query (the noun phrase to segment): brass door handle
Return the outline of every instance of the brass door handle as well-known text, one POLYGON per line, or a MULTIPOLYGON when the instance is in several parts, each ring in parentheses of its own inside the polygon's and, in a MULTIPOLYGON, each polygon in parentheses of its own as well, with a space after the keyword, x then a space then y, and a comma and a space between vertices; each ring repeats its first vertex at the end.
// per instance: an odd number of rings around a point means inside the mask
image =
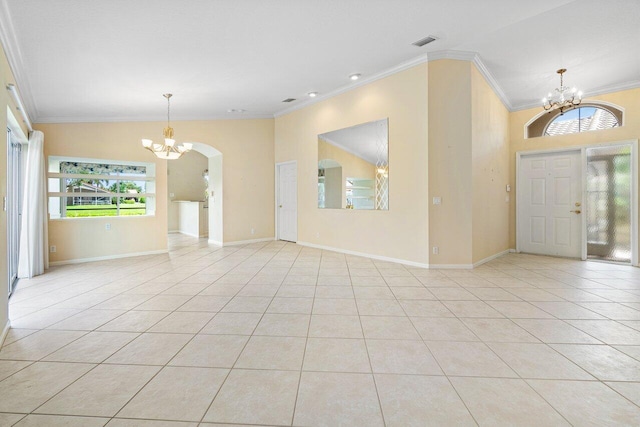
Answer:
POLYGON ((282 208, 284 206, 280 205, 279 204, 279 208, 282 208))
POLYGON ((575 214, 580 214, 581 212, 581 210, 572 210, 569 212, 577 213, 575 214))

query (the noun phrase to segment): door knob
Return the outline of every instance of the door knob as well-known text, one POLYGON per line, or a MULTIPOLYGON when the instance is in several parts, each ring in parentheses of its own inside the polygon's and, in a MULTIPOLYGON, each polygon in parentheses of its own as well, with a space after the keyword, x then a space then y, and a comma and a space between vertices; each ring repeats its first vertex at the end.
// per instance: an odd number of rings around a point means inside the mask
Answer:
POLYGON ((279 208, 282 208, 284 206, 280 205, 279 204, 279 208))
POLYGON ((580 202, 576 202, 575 205, 576 207, 580 207, 581 205, 581 203, 580 202))
POLYGON ((581 210, 572 210, 569 212, 577 213, 575 214, 580 214, 581 212, 581 210))

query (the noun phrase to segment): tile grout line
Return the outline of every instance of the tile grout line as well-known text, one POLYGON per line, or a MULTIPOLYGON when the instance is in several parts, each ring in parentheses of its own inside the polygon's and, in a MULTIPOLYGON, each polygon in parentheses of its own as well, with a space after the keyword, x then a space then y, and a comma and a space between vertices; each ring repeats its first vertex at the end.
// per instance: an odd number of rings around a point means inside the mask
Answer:
MULTIPOLYGON (((312 298, 312 302, 311 309, 307 326, 307 333, 306 333, 304 350, 299 372, 298 380, 291 419, 290 425, 293 426, 297 409, 299 395, 302 382, 302 377, 308 344, 309 341, 310 327, 313 316, 313 312, 315 305, 318 282, 320 274, 320 270, 322 265, 322 257, 323 251, 321 251, 320 254, 318 266, 318 271, 316 275, 316 282, 314 286, 314 295, 312 298)), ((302 248, 298 253, 297 260, 304 249, 304 248, 302 248)), ((285 278, 286 281, 286 275, 285 278)))
MULTIPOLYGON (((221 391, 234 368, 251 339, 254 335, 255 331, 266 313, 268 306, 267 306, 256 324, 252 333, 249 337, 240 351, 233 364, 227 373, 203 414, 199 422, 200 424, 203 423, 206 416, 209 412, 213 404, 221 391)), ((269 261, 273 259, 277 254, 279 254, 286 245, 285 244, 269 258, 269 261)), ((256 277, 261 270, 268 264, 268 260, 252 277, 252 279, 256 277)), ((259 248, 261 249, 270 246, 273 242, 269 243, 266 243, 259 248)), ((251 280, 250 278, 245 286, 247 286, 251 280)), ((227 304, 232 300, 230 299, 227 304)), ((238 292, 242 291, 240 289, 238 292)))

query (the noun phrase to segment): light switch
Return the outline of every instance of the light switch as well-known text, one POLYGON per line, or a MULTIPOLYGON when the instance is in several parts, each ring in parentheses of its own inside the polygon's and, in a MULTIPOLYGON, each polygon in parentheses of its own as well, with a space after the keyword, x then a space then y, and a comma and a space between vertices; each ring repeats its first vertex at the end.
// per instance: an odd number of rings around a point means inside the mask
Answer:
POLYGON ((440 205, 441 203, 441 197, 433 197, 433 205, 440 205))
POLYGON ((506 192, 510 192, 511 191, 511 187, 508 183, 506 186, 506 192))

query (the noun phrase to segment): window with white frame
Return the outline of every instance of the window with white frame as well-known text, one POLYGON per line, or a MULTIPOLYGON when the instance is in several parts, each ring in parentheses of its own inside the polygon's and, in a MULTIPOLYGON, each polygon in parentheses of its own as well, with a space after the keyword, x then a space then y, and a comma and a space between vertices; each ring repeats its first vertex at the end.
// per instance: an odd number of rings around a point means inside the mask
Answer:
POLYGON ((560 135, 606 129, 612 128, 620 126, 620 122, 616 116, 606 109, 594 106, 586 106, 573 109, 562 115, 556 117, 545 127, 544 136, 549 136, 560 135))
POLYGON ((530 138, 548 136, 554 136, 615 128, 623 126, 623 120, 624 112, 622 108, 609 103, 597 101, 592 101, 588 102, 583 102, 580 106, 567 111, 562 112, 558 110, 553 110, 546 113, 541 113, 531 120, 525 126, 525 137, 530 138))
POLYGON ((49 213, 51 219, 117 216, 132 216, 155 215, 155 165, 151 163, 70 158, 49 156, 48 179, 49 213))

